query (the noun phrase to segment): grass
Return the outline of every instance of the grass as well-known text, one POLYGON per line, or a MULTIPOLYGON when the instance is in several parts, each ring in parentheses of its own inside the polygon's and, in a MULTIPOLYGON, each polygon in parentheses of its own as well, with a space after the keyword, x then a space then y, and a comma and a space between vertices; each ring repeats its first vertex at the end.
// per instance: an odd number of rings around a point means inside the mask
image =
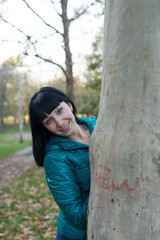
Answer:
POLYGON ((44 173, 42 168, 33 167, 20 177, 6 187, 1 188, 0 191, 0 239, 5 240, 19 240, 23 239, 34 240, 55 240, 56 230, 56 222, 58 214, 58 208, 51 195, 45 181, 44 173))
POLYGON ((21 142, 20 144, 18 140, 12 141, 14 140, 9 140, 5 142, 1 142, 0 140, 0 159, 8 158, 9 156, 13 154, 19 150, 20 150, 26 147, 31 145, 31 142, 30 141, 26 141, 22 143, 21 142))
MULTIPOLYGON (((12 127, 9 127, 5 130, 3 134, 0 135, 0 159, 3 159, 8 157, 13 154, 19 150, 23 149, 24 148, 31 145, 31 141, 26 140, 21 143, 19 142, 18 131, 18 127, 16 126, 12 127)), ((29 130, 28 126, 23 129, 28 132, 29 130)))
MULTIPOLYGON (((2 133, 5 134, 14 134, 19 132, 19 126, 17 125, 6 125, 5 128, 4 128, 2 133)), ((25 132, 29 132, 30 130, 30 129, 29 125, 25 125, 24 127, 23 125, 23 131, 25 132)))

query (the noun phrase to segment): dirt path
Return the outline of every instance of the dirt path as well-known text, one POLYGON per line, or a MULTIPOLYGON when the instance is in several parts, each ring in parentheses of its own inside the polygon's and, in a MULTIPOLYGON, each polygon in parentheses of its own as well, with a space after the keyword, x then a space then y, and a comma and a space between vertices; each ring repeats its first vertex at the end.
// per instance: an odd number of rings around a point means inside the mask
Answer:
POLYGON ((13 180, 18 177, 22 174, 32 166, 35 165, 34 158, 33 160, 33 155, 28 153, 31 153, 32 149, 31 147, 28 147, 24 149, 19 151, 11 157, 7 158, 9 159, 0 160, 0 188, 7 185, 13 180))

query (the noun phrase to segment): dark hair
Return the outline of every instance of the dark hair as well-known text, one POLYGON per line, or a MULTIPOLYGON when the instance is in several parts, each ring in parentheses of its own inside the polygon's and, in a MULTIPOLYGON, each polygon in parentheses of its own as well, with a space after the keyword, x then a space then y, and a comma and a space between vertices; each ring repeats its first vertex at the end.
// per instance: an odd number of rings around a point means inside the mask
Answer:
POLYGON ((47 114, 49 114, 62 102, 70 103, 72 105, 73 109, 73 113, 76 118, 76 108, 74 104, 70 98, 61 91, 52 87, 42 87, 41 89, 32 96, 29 106, 29 111, 30 123, 32 138, 33 154, 37 165, 42 167, 43 165, 43 161, 45 154, 45 148, 46 142, 49 138, 52 133, 47 130, 43 125, 42 122, 46 117, 47 114))

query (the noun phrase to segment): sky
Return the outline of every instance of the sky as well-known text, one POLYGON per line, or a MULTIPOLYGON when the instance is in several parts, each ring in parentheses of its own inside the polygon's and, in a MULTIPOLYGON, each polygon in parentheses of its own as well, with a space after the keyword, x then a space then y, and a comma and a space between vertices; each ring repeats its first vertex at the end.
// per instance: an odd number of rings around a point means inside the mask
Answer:
MULTIPOLYGON (((0 12, 6 20, 25 32, 25 34, 35 36, 35 39, 38 39, 38 51, 45 57, 50 57, 57 62, 64 65, 64 52, 62 48, 62 44, 61 37, 48 27, 36 16, 30 11, 22 0, 7 0, 4 4, 0 3, 0 12), (43 37, 51 35, 48 39, 43 37)), ((83 75, 85 67, 85 56, 92 52, 92 43, 95 39, 95 36, 103 25, 103 16, 97 16, 101 11, 100 7, 96 6, 91 9, 90 14, 81 16, 80 19, 72 23, 70 30, 70 45, 74 64, 73 68, 74 76, 78 76, 83 79, 83 75)), ((0 26, 1 30, 0 37, 0 63, 1 63, 11 57, 15 57, 24 50, 24 46, 16 42, 18 41, 24 42, 24 36, 18 31, 2 21, 0 21, 0 26)), ((50 64, 43 63, 40 60, 33 57, 27 57, 23 60, 26 67, 22 70, 31 72, 34 79, 42 82, 51 79, 55 76, 60 76, 62 71, 50 64)), ((45 21, 55 27, 60 31, 62 31, 62 25, 58 16, 49 0, 29 0, 27 1, 35 11, 36 10, 40 16, 42 16, 45 21)), ((69 17, 73 16, 73 9, 80 7, 82 3, 89 4, 93 0, 84 0, 82 1, 68 0, 68 13, 69 17)), ((56 0, 56 6, 59 12, 60 10, 58 4, 59 0, 56 0)), ((29 54, 33 54, 32 49, 29 54)))

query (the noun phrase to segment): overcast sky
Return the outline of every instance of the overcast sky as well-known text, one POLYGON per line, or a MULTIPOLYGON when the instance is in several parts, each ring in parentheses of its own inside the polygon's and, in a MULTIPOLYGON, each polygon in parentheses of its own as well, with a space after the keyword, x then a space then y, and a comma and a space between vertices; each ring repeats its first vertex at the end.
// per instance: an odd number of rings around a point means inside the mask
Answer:
MULTIPOLYGON (((64 54, 61 43, 61 37, 55 34, 46 41, 40 37, 47 36, 53 34, 53 30, 48 27, 30 11, 22 0, 7 0, 6 4, 0 4, 0 11, 3 15, 5 19, 24 31, 26 34, 31 35, 33 34, 39 41, 39 51, 44 55, 53 59, 59 63, 63 65, 64 59, 64 54)), ((91 9, 90 12, 91 14, 83 16, 78 20, 72 23, 70 30, 70 37, 71 41, 70 45, 73 56, 74 66, 74 75, 82 75, 84 70, 85 60, 84 55, 91 53, 91 46, 96 34, 103 25, 103 17, 97 17, 96 14, 98 11, 100 14, 101 9, 96 6, 91 9)), ((23 41, 24 39, 23 35, 16 30, 12 28, 4 22, 0 22, 1 28, 0 41, 1 39, 0 48, 0 63, 12 56, 16 56, 23 51, 23 46, 16 41, 23 41), (2 40, 11 40, 13 41, 2 42, 2 40)), ((54 26, 62 32, 62 26, 52 5, 49 0, 28 0, 28 2, 31 6, 34 9, 49 23, 54 26)), ((60 73, 58 69, 49 64, 41 64, 37 65, 36 63, 41 61, 34 58, 26 58, 25 63, 31 67, 27 68, 34 72, 36 78, 40 78, 45 81, 55 75, 59 75, 60 73)), ((68 11, 69 9, 69 17, 71 17, 73 13, 73 8, 78 8, 82 3, 86 4, 91 2, 91 0, 77 1, 73 0, 69 0, 68 11)))

